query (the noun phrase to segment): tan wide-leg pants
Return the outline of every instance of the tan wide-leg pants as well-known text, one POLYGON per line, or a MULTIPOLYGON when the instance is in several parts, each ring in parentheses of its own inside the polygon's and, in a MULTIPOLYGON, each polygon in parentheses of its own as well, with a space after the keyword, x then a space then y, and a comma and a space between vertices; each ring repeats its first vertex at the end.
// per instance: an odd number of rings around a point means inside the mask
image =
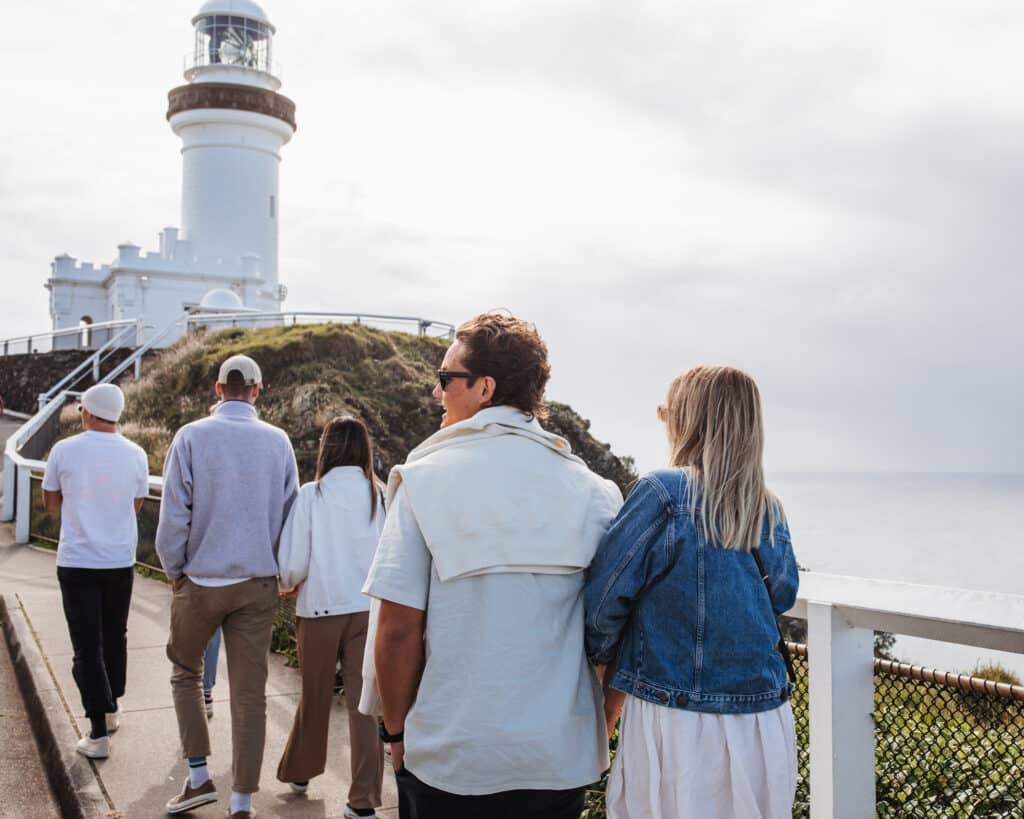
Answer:
POLYGON ((272 626, 278 602, 276 577, 251 579, 227 586, 211 587, 198 585, 186 578, 174 592, 171 607, 171 623, 167 654, 172 663, 171 687, 184 757, 206 757, 211 750, 203 697, 202 678, 205 649, 217 627, 221 625, 228 667, 232 729, 232 751, 233 789, 241 793, 252 793, 258 790, 265 741, 266 707, 265 691, 272 626))
POLYGON ((305 782, 324 772, 327 752, 328 728, 334 693, 336 662, 340 656, 344 685, 344 694, 348 715, 350 742, 351 784, 347 799, 352 808, 371 808, 380 806, 384 763, 384 749, 379 737, 377 719, 357 712, 362 686, 362 664, 368 625, 368 611, 349 614, 312 618, 297 618, 296 634, 302 684, 301 696, 291 732, 277 772, 278 780, 285 782, 305 782))

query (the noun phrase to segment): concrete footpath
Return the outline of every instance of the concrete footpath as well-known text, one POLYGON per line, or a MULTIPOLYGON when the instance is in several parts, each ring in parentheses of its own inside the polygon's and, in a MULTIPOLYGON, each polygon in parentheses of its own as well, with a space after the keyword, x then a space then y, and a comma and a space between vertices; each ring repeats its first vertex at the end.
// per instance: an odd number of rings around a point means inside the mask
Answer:
POLYGON ((25 702, 20 692, 10 653, 4 640, 0 639, 0 795, 0 819, 11 819, 27 817, 34 819, 59 819, 61 814, 52 796, 45 771, 33 733, 25 702))
MULTIPOLYGON (((71 789, 83 807, 78 815, 148 819, 165 815, 164 803, 180 790, 188 769, 181 757, 169 682, 170 666, 165 654, 169 626, 170 588, 166 583, 136 576, 128 629, 128 677, 126 694, 121 703, 124 714, 121 729, 111 737, 111 755, 107 760, 89 761, 74 752, 74 741, 89 728, 71 672, 72 653, 55 572, 54 552, 35 547, 14 545, 13 526, 0 523, 0 592, 6 604, 14 641, 23 641, 21 668, 29 670, 38 697, 28 699, 29 720, 45 720, 54 746, 42 752, 59 799, 71 789)), ((339 700, 332 711, 326 774, 313 780, 306 795, 296 795, 274 775, 290 729, 300 690, 299 672, 286 666, 283 657, 271 654, 267 696, 267 736, 260 792, 253 798, 257 816, 299 819, 342 817, 349 781, 347 713, 339 700)), ((228 677, 222 649, 215 694, 215 712, 210 724, 213 752, 208 763, 221 800, 189 814, 198 817, 225 816, 231 787, 231 750, 228 677)), ((384 806, 377 814, 388 819, 398 816, 393 774, 389 766, 385 772, 384 806)), ((45 809, 31 815, 46 816, 45 809)))

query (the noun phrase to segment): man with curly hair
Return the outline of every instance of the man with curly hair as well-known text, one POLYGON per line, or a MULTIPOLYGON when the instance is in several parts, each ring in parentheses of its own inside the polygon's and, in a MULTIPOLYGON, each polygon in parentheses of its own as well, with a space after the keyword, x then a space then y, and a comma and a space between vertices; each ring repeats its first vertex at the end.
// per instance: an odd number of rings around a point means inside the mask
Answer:
POLYGON ((583 653, 582 575, 623 500, 616 486, 592 473, 562 438, 545 431, 538 422, 545 417, 544 390, 550 375, 546 346, 532 324, 506 315, 486 313, 462 324, 443 360, 434 394, 443 409, 441 429, 416 448, 389 476, 387 521, 364 591, 374 599, 375 633, 368 642, 365 692, 379 691, 379 704, 364 696, 363 711, 380 713, 382 738, 391 745, 403 819, 475 817, 579 817, 586 785, 597 780, 609 762, 600 687, 583 653))

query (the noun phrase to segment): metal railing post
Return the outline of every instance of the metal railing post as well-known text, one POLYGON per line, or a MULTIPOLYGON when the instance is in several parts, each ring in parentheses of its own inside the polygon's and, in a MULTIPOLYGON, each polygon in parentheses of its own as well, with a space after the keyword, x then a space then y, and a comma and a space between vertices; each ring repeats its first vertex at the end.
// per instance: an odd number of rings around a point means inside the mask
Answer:
POLYGON ((870 819, 875 816, 875 783, 873 667, 873 630, 850 626, 835 605, 807 601, 809 679, 810 809, 811 819, 870 819))
POLYGON ((16 485, 16 472, 17 468, 12 458, 5 454, 4 456, 3 481, 3 488, 2 503, 0 503, 0 521, 9 521, 13 519, 15 515, 16 485))
POLYGON ((15 542, 19 544, 25 544, 29 542, 30 536, 31 493, 31 469, 27 466, 22 465, 17 467, 16 512, 15 535, 15 542))

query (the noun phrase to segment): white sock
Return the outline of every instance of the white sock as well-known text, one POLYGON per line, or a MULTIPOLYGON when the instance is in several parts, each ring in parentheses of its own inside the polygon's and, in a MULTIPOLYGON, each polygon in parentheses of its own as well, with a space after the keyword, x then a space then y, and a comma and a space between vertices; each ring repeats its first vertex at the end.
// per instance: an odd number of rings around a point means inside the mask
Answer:
POLYGON ((233 814, 242 811, 251 811, 252 801, 252 793, 240 793, 233 790, 230 799, 230 806, 229 813, 233 814))
POLYGON ((198 788, 210 779, 206 763, 192 767, 190 763, 189 770, 189 783, 191 788, 198 788))

